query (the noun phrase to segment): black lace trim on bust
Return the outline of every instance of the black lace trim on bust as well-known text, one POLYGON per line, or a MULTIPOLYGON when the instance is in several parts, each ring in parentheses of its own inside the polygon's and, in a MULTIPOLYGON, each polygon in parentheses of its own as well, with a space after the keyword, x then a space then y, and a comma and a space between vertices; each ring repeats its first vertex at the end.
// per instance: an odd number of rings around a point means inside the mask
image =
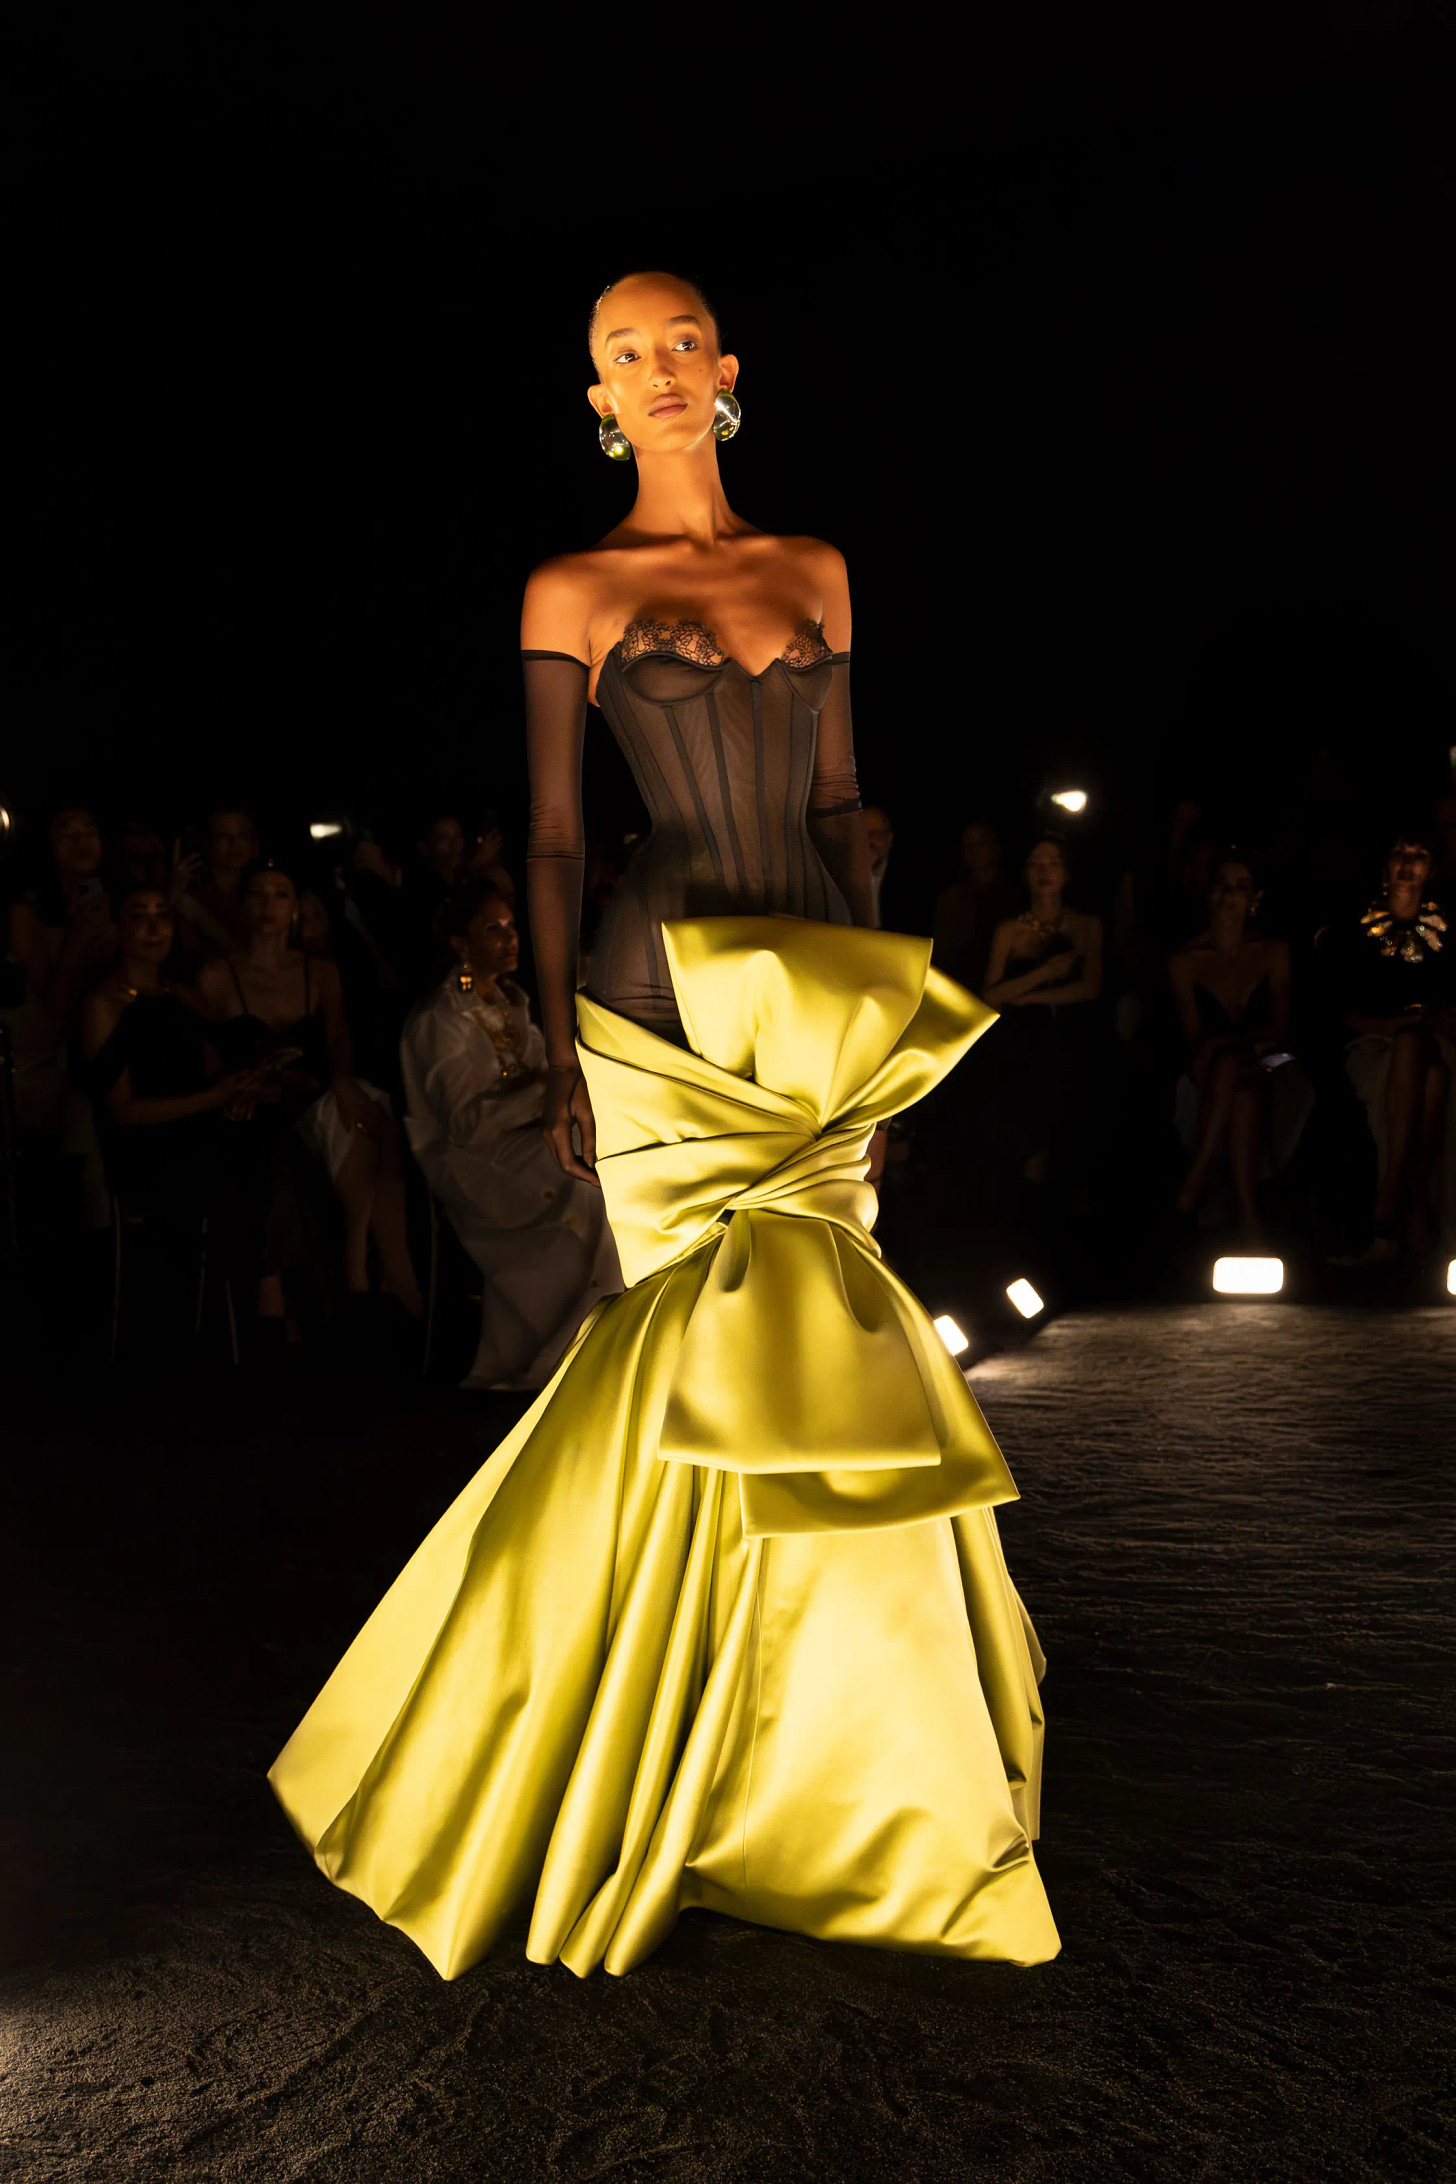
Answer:
MULTIPOLYGON (((624 664, 648 652, 669 652, 700 666, 723 666, 727 659, 713 632, 697 620, 685 619, 672 622, 644 616, 636 618, 628 625, 619 642, 620 655, 624 664)), ((801 622, 779 658, 788 666, 809 666, 834 656, 825 638, 822 623, 807 619, 801 622)))

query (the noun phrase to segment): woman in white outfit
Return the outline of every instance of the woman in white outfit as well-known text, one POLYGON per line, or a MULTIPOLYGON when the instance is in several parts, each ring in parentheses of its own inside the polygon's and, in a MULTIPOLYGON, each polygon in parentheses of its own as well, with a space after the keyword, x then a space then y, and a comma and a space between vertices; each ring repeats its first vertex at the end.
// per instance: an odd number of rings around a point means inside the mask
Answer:
POLYGON ((467 1252, 485 1276, 481 1338, 465 1388, 543 1387, 589 1308, 624 1285, 600 1190, 563 1173, 541 1129, 547 1072, 544 1040, 521 988, 510 978, 519 957, 513 907, 485 880, 454 893, 442 908, 441 927, 459 966, 410 1013, 401 1036, 401 1061, 408 1106, 406 1130, 422 1171, 467 1252))

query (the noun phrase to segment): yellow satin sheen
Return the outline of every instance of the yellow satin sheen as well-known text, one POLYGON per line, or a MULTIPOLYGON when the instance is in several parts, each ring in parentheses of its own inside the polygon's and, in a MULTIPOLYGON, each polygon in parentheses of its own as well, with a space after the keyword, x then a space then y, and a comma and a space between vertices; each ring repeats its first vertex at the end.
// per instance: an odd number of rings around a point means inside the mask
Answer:
POLYGON ((1002 1559, 992 1506, 1016 1491, 961 1374, 869 1235, 875 1195, 864 1182, 872 1128, 930 1088, 994 1016, 928 965, 928 942, 783 918, 681 920, 662 929, 691 1053, 579 996, 580 1049, 598 1123, 598 1167, 629 1288, 596 1308, 539 1400, 431 1532, 345 1655, 269 1774, 277 1796, 326 1875, 411 1936, 446 1978, 473 1964, 528 1904, 532 1959, 621 1973, 650 1953, 684 1907, 700 1906, 826 1938, 1032 1964, 1060 1947, 1033 1858, 1041 1759, 1040 1650, 1002 1559))

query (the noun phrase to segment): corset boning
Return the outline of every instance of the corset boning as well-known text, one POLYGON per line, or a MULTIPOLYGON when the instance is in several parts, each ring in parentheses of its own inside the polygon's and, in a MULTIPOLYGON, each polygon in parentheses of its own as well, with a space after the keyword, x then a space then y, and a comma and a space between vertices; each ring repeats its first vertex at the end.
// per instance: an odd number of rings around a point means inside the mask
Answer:
POLYGON ((651 819, 651 834, 639 845, 607 906, 592 948, 586 992, 619 1012, 662 1029, 676 1025, 677 1014, 660 938, 662 920, 699 915, 778 912, 839 924, 852 923, 849 909, 811 842, 806 820, 815 756, 818 715, 829 692, 833 668, 827 658, 799 667, 778 659, 756 678, 731 659, 708 668, 667 653, 650 653, 623 664, 616 649, 602 665, 596 700, 627 759, 651 819))

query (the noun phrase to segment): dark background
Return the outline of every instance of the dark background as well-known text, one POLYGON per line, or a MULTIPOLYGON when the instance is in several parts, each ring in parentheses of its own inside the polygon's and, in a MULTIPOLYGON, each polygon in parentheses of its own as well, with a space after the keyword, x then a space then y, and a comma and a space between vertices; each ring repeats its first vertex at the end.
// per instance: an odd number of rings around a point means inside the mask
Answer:
MULTIPOLYGON (((600 456, 587 401, 586 312, 607 279, 654 262, 700 278, 741 361, 742 434, 721 453, 729 498, 760 527, 823 534, 845 550, 855 599, 856 723, 863 788, 896 818, 897 923, 913 924, 950 866, 958 824, 989 804, 1014 830, 1053 779, 1076 778, 1125 834, 1145 811, 1193 788, 1228 804, 1232 832, 1255 836, 1325 750, 1387 803, 1436 788, 1451 744, 1451 270, 1456 179, 1449 10, 1397 4, 1313 14, 1297 50, 1170 77, 1064 50, 1004 91, 980 78, 962 103, 866 129, 806 86, 800 52, 772 130, 683 152, 657 85, 613 77, 607 31, 588 134, 542 76, 501 80, 487 35, 401 50, 370 30, 329 47, 212 12, 179 32, 18 30, 6 70, 11 248, 12 514, 20 551, 6 594, 4 802, 25 820, 56 794, 152 812, 169 830, 230 792, 291 820, 339 804, 400 847, 435 792, 499 807, 519 863, 524 780, 516 642, 520 586, 536 559, 602 536, 627 506, 633 476, 600 456)), ((593 715, 588 794, 599 822, 631 822, 631 784, 593 715)))

